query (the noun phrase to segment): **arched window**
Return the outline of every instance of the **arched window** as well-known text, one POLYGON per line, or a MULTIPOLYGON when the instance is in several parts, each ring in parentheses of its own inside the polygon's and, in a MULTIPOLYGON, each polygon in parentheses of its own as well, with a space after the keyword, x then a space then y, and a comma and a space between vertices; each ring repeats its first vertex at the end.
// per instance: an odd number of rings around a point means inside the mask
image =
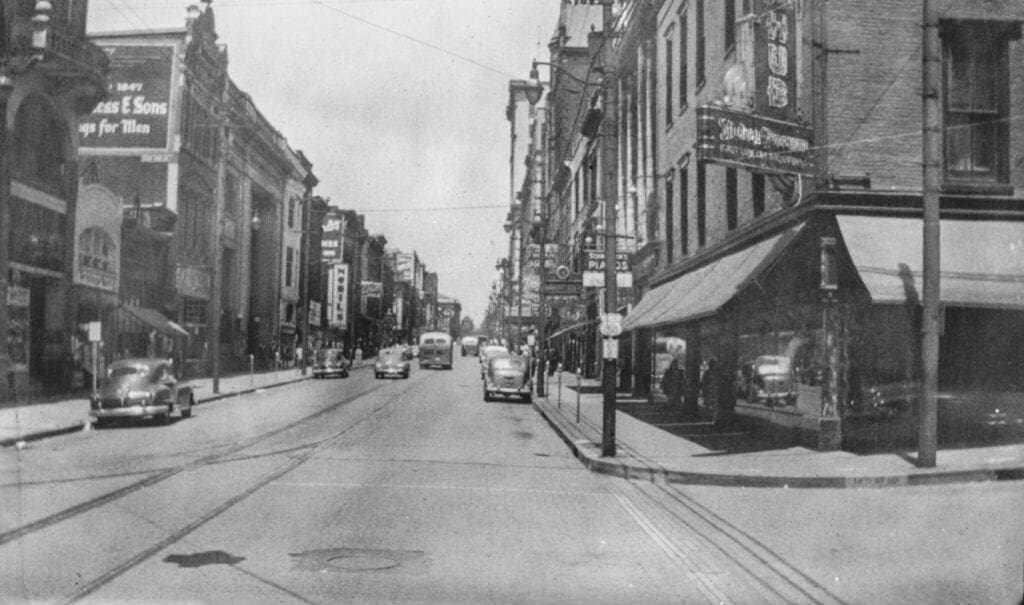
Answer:
POLYGON ((15 122, 13 164, 13 176, 44 191, 60 196, 64 194, 65 173, 67 166, 66 150, 67 132, 65 123, 43 97, 29 97, 20 105, 15 122))

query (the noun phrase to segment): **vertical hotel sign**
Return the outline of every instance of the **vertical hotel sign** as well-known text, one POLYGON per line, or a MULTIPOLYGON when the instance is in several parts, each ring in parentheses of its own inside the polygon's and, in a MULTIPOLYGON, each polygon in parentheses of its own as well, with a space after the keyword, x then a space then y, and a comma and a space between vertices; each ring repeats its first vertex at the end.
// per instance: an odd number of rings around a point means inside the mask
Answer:
POLYGON ((795 1, 791 0, 755 0, 755 14, 759 15, 759 27, 755 27, 754 46, 754 77, 755 83, 754 114, 789 122, 796 121, 796 89, 797 77, 796 52, 797 38, 795 1))
POLYGON ((348 264, 340 263, 334 263, 330 265, 328 278, 330 286, 327 293, 328 297, 327 321, 331 329, 344 329, 347 325, 347 310, 349 279, 348 264))
POLYGON ((103 48, 110 57, 109 87, 107 99, 99 103, 91 113, 79 122, 80 146, 96 148, 135 148, 168 149, 168 129, 174 50, 173 46, 107 46, 103 48))

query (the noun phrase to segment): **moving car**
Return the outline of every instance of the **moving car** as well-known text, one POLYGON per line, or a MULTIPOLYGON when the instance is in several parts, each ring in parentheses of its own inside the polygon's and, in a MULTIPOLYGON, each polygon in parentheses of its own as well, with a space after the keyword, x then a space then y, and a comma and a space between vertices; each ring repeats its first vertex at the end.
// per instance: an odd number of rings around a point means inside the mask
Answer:
POLYGON ((496 357, 506 357, 511 356, 509 352, 504 346, 496 345, 489 345, 480 350, 479 357, 480 364, 481 380, 485 377, 488 359, 496 357))
POLYGON ((493 401, 495 395, 506 397, 518 397, 527 402, 532 401, 532 382, 529 372, 529 359, 524 356, 506 356, 493 356, 488 360, 486 373, 484 377, 483 392, 484 401, 493 401))
POLYGON ((343 378, 348 377, 351 363, 345 356, 342 349, 332 349, 321 349, 317 351, 314 360, 312 373, 314 378, 319 379, 331 376, 339 376, 343 378))
POLYGON ((404 379, 409 378, 411 366, 409 360, 404 357, 403 349, 383 349, 378 354, 374 367, 375 377, 379 379, 386 377, 400 377, 404 379))
POLYGON ((742 370, 743 376, 746 383, 746 396, 748 403, 763 403, 767 405, 796 405, 797 392, 789 358, 781 355, 762 355, 744 366, 742 370))
POLYGON ((178 413, 183 418, 192 417, 195 402, 192 387, 178 382, 171 360, 155 358, 134 358, 117 361, 109 365, 106 376, 90 398, 90 415, 95 418, 95 426, 102 426, 114 419, 132 418, 155 419, 162 424, 168 424, 171 414, 178 413))

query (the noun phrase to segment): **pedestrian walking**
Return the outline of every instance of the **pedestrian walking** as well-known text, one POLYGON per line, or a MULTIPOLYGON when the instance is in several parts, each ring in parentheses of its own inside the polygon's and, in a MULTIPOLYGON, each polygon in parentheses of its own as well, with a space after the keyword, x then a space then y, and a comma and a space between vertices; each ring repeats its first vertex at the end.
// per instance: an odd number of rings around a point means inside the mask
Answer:
POLYGON ((718 362, 716 358, 712 357, 708 361, 705 369, 701 377, 700 385, 700 389, 705 408, 710 414, 712 421, 717 421, 719 412, 720 384, 720 380, 718 362))
POLYGON ((678 359, 673 358, 665 372, 662 378, 661 385, 662 390, 666 395, 668 399, 668 404, 673 407, 682 408, 682 396, 685 383, 685 372, 679 365, 678 359))

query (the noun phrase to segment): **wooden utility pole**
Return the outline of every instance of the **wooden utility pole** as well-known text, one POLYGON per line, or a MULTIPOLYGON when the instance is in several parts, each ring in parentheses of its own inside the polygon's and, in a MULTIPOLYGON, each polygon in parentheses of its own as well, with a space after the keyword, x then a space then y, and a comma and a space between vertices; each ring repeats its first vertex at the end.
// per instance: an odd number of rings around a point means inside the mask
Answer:
POLYGON ((939 350, 940 289, 940 165, 942 137, 942 119, 939 96, 941 88, 941 51, 938 27, 938 14, 931 0, 923 0, 923 81, 922 90, 923 112, 922 152, 923 168, 923 226, 922 345, 921 349, 922 386, 919 422, 918 467, 936 467, 937 440, 937 405, 939 350))
MULTIPOLYGON (((616 212, 618 191, 617 82, 615 76, 613 30, 615 26, 611 3, 606 0, 603 9, 604 25, 601 49, 603 116, 601 128, 601 143, 602 193, 604 197, 604 254, 605 258, 604 277, 604 313, 613 314, 617 311, 616 270, 617 239, 616 212)), ((612 457, 616 456, 616 395, 618 342, 617 337, 604 338, 602 376, 603 411, 601 456, 612 457)))

